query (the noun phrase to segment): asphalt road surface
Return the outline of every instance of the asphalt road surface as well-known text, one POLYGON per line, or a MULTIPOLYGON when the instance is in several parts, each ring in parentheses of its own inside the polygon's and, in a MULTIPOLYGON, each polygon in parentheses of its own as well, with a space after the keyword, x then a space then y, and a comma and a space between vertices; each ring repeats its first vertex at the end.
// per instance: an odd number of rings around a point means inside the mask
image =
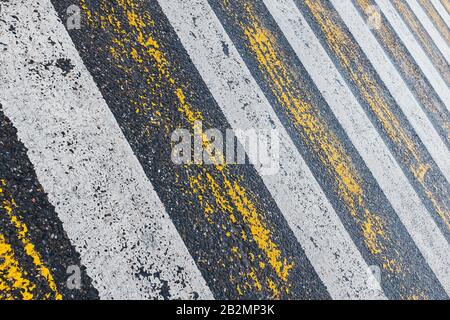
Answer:
POLYGON ((0 299, 450 299, 450 2, 443 0, 0 0, 0 299), (179 154, 178 150, 180 129, 187 134, 186 148, 179 154), (244 162, 235 161, 240 153, 244 162))

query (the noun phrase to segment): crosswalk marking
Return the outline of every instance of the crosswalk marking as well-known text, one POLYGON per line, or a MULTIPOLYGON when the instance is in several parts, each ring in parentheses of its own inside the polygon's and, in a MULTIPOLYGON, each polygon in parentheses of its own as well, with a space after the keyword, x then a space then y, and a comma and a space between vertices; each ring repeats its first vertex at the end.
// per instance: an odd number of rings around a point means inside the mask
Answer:
MULTIPOLYGON (((0 25, 0 283, 0 299, 255 299, 446 299, 450 294, 450 180, 449 151, 450 69, 449 3, 441 0, 239 0, 163 0, 144 2, 137 0, 47 0, 30 3, 22 0, 2 3, 0 25), (261 163, 236 165, 220 162, 228 156, 217 151, 205 132, 200 137, 206 163, 176 163, 172 161, 173 131, 183 129, 197 131, 213 128, 223 133, 231 127, 236 130, 277 131, 279 140, 279 171, 268 173, 261 163), (81 268, 81 290, 69 288, 67 266, 81 268), (81 28, 69 27, 67 7, 81 8, 81 28), (371 17, 377 4, 381 10, 381 27, 371 17), (372 278, 375 267, 382 278, 372 278)), ((254 147, 238 136, 250 162, 254 147)))
MULTIPOLYGON (((413 11, 410 5, 412 2, 405 2, 401 0, 393 0, 391 1, 398 13, 402 16, 403 20, 408 26, 416 39, 433 62, 434 65, 438 70, 448 86, 450 85, 450 69, 448 61, 449 58, 444 56, 438 45, 443 43, 436 44, 433 40, 430 35, 416 15, 416 13, 421 9, 413 11)), ((422 12, 422 17, 426 14, 422 12)))
MULTIPOLYGON (((439 43, 443 40, 442 48, 441 50, 444 56, 450 52, 450 31, 444 21, 436 10, 432 3, 428 0, 416 0, 411 3, 412 8, 417 11, 416 14, 420 19, 427 19, 422 21, 422 25, 427 29, 429 33, 436 43, 441 48, 439 43)), ((447 57, 447 61, 450 62, 450 58, 447 57)))
POLYGON ((352 141, 367 164, 403 222, 434 270, 438 272, 441 280, 448 287, 446 274, 450 267, 450 261, 444 254, 449 246, 446 240, 439 231, 436 225, 431 219, 423 205, 399 167, 347 86, 325 51, 292 2, 285 0, 269 1, 265 3, 288 38, 290 43, 322 92, 352 141), (422 238, 426 233, 434 244, 422 238))
POLYGON ((440 0, 441 3, 445 8, 448 14, 450 15, 450 2, 447 0, 440 0))
MULTIPOLYGON (((392 61, 393 66, 398 70, 401 76, 419 103, 448 148, 450 147, 450 114, 442 100, 433 89, 423 73, 397 35, 392 27, 386 19, 381 11, 379 11, 379 16, 380 20, 377 22, 377 26, 372 26, 371 30, 385 52, 392 61)), ((355 6, 366 21, 370 21, 372 12, 371 10, 379 10, 376 6, 375 2, 371 0, 353 0, 355 6)), ((364 28, 362 24, 358 24, 358 28, 364 28)))
POLYGON ((429 18, 433 24, 436 29, 437 29, 448 45, 450 45, 450 31, 446 23, 442 18, 438 11, 436 9, 431 1, 432 0, 418 0, 418 2, 429 18))
POLYGON ((398 73, 393 64, 370 32, 369 28, 364 21, 359 15, 354 6, 348 1, 335 1, 331 1, 346 24, 355 39, 374 67, 375 70, 394 98, 397 104, 405 115, 419 137, 424 144, 446 179, 450 182, 450 167, 446 159, 450 159, 450 153, 448 148, 437 134, 432 125, 401 77, 398 73))
MULTIPOLYGON (((414 271, 402 273, 402 266, 411 264, 399 252, 398 247, 410 247, 405 251, 415 251, 413 243, 387 201, 375 181, 344 133, 324 100, 286 42, 281 31, 277 28, 268 11, 261 3, 250 1, 235 3, 224 1, 209 1, 247 65, 268 99, 310 168, 344 223, 363 256, 369 264, 377 265, 381 268, 385 278, 392 279, 394 274, 398 277, 416 277, 414 271)), ((420 292, 426 295, 426 286, 414 281, 403 281, 408 284, 414 282, 417 286, 392 290, 390 286, 398 284, 388 281, 383 282, 383 288, 388 292, 396 291, 399 296, 420 292)))
POLYGON ((275 176, 262 176, 265 182, 291 226, 315 268, 334 298, 367 298, 382 297, 383 295, 366 287, 367 267, 332 208, 327 200, 275 114, 240 57, 235 47, 221 26, 206 0, 198 0, 188 3, 176 0, 162 0, 160 4, 174 27, 184 46, 231 124, 236 128, 253 128, 257 129, 272 128, 279 130, 281 147, 280 158, 280 173, 275 176), (223 52, 222 46, 228 47, 227 53, 223 52), (246 104, 252 108, 246 111, 246 104))
POLYGON ((66 235, 61 222, 38 181, 33 166, 29 160, 24 146, 18 139, 16 130, 3 112, 2 104, 0 104, 0 230, 8 249, 0 254, 0 280, 6 287, 0 290, 0 299, 31 299, 35 300, 50 299, 94 299, 98 297, 96 290, 92 287, 91 281, 81 266, 79 257, 66 235), (72 291, 68 286, 66 270, 67 266, 78 266, 79 271, 76 277, 78 291, 72 291), (20 283, 29 283, 29 290, 24 288, 20 289, 20 283), (11 273, 11 268, 16 269, 16 274, 11 273), (6 283, 10 284, 9 290, 6 283), (15 282, 19 287, 14 286, 15 282))
POLYGON ((102 53, 102 60, 95 60, 90 69, 116 118, 163 202, 170 209, 169 213, 215 296, 221 298, 281 298, 285 297, 302 298, 325 298, 330 296, 294 236, 288 225, 253 166, 214 165, 174 164, 170 159, 171 147, 170 134, 178 128, 192 129, 201 120, 205 128, 227 129, 229 125, 184 50, 175 33, 156 2, 146 3, 128 0, 117 2, 102 1, 100 7, 89 1, 83 1, 83 9, 92 19, 92 26, 82 37, 73 36, 84 58, 91 63, 89 47, 102 53), (117 76, 112 78, 97 70, 106 69, 117 76), (189 77, 184 73, 190 71, 189 77))
POLYGON ((446 199, 446 191, 449 187, 447 182, 450 181, 450 167, 445 159, 450 158, 450 153, 446 146, 435 132, 433 126, 427 120, 426 116, 411 94, 389 59, 373 38, 368 28, 358 14, 350 2, 346 2, 332 1, 337 10, 343 19, 380 76, 383 82, 387 87, 413 127, 415 132, 424 143, 443 174, 445 178, 441 179, 443 188, 440 194, 433 195, 434 185, 433 183, 426 184, 419 175, 417 175, 411 168, 410 170, 415 176, 420 185, 424 188, 425 194, 430 200, 435 213, 440 217, 444 223, 447 230, 450 228, 450 205, 446 199))
MULTIPOLYGON (((443 159, 438 160, 439 166, 435 163, 428 150, 436 157, 446 154, 441 147, 437 153, 426 136, 425 141, 430 150, 426 149, 424 144, 418 137, 413 128, 424 130, 417 124, 413 127, 397 103, 400 99, 397 92, 390 92, 380 77, 375 71, 370 61, 331 5, 321 0, 308 0, 302 7, 304 12, 312 12, 311 23, 321 27, 315 30, 319 36, 324 39, 322 43, 330 55, 336 58, 335 63, 341 72, 369 116, 416 190, 437 218, 444 233, 450 237, 450 204, 447 195, 450 187, 447 178, 449 169, 443 159), (395 93, 396 99, 391 95, 395 93)), ((383 74, 383 78, 389 83, 389 79, 383 74)), ((421 139, 426 134, 420 134, 421 139)), ((395 85, 402 85, 401 81, 395 85)), ((379 68, 380 72, 385 70, 379 68)))
POLYGON ((414 59, 422 71, 426 76, 446 106, 447 110, 450 110, 450 90, 449 88, 425 52, 416 40, 406 24, 403 21, 402 17, 397 12, 390 2, 389 0, 375 0, 375 1, 388 21, 392 26, 398 36, 408 49, 414 59))
POLYGON ((22 0, 3 7, 10 18, 16 16, 16 33, 7 39, 8 51, 2 55, 2 64, 7 72, 1 74, 1 92, 5 93, 4 110, 18 130, 19 137, 27 147, 38 176, 63 222, 71 240, 82 256, 82 260, 102 297, 106 299, 161 298, 160 289, 166 281, 169 285, 172 298, 191 298, 195 292, 202 298, 210 298, 211 294, 153 189, 97 89, 85 68, 49 1, 27 4, 22 0), (58 59, 69 59, 73 69, 66 75, 51 62, 58 59), (152 275, 144 279, 137 277, 140 268, 152 275), (41 23, 32 23, 38 16, 41 23))
POLYGON ((448 12, 445 6, 447 6, 446 5, 450 7, 450 2, 445 0, 443 1, 446 1, 446 4, 445 4, 439 0, 430 0, 432 4, 437 12, 441 17, 445 24, 446 24, 447 28, 450 28, 450 12, 448 12))
MULTIPOLYGON (((20 219, 15 212, 18 208, 18 207, 13 197, 12 199, 7 193, 7 183, 4 179, 0 179, 0 199, 1 207, 8 217, 11 224, 15 229, 17 237, 23 247, 24 252, 31 260, 38 273, 44 278, 47 283, 50 293, 48 293, 46 297, 48 298, 52 296, 57 300, 61 300, 63 296, 59 293, 53 276, 48 268, 42 260, 41 256, 30 239, 29 235, 28 228, 20 219)), ((8 250, 5 252, 7 256, 5 260, 6 265, 11 264, 15 265, 13 258, 8 252, 8 250)), ((19 269, 16 274, 19 282, 23 282, 22 281, 19 269)), ((7 273, 11 272, 10 267, 7 273)), ((19 268, 17 265, 15 268, 19 268)))
POLYGON ((450 43, 442 36, 434 23, 430 19, 424 11, 422 7, 418 2, 418 0, 409 0, 408 4, 416 17, 417 17, 418 21, 423 27, 434 43, 440 51, 446 60, 447 64, 450 64, 450 43))
POLYGON ((437 46, 431 38, 411 9, 408 2, 401 0, 391 0, 390 3, 394 6, 396 11, 400 14, 402 18, 401 20, 406 23, 412 33, 413 33, 416 40, 427 54, 442 77, 446 83, 447 87, 450 85, 450 67, 447 60, 443 55, 437 46))

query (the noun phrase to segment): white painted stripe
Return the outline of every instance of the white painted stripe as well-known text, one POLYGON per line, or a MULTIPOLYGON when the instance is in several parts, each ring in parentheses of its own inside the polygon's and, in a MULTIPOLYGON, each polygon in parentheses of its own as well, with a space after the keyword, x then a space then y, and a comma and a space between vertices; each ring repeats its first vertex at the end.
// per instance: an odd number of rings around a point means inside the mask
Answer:
POLYGON ((448 160, 450 157, 450 152, 421 107, 398 72, 390 59, 379 44, 367 25, 354 6, 350 1, 340 1, 332 0, 333 4, 373 66, 403 112, 417 134, 425 146, 447 180, 450 181, 450 166, 448 160))
POLYGON ((28 149, 28 154, 35 167, 37 175, 64 225, 65 230, 81 256, 81 260, 103 299, 129 299, 162 298, 162 289, 166 280, 171 298, 191 298, 196 291, 201 298, 213 298, 211 293, 143 170, 78 54, 49 0, 33 1, 18 0, 3 4, 2 15, 7 23, 0 23, 1 42, 6 44, 6 50, 1 53, 0 91, 4 111, 18 130, 19 137, 28 149), (53 62, 59 58, 68 58, 75 68, 65 77, 53 62), (16 27, 15 35, 7 30, 11 24, 16 27), (52 46, 49 39, 56 43, 52 46))
POLYGON ((450 258, 447 253, 450 247, 438 228, 423 205, 392 155, 361 107, 308 24, 293 2, 289 0, 263 0, 314 81, 331 107, 333 112, 370 170, 420 250, 448 293, 450 292, 450 280, 448 276, 450 269, 450 258))
POLYGON ((408 3, 414 13, 419 21, 425 29, 432 39, 447 61, 450 64, 450 48, 446 41, 435 26, 426 13, 420 5, 416 0, 408 0, 408 3))
POLYGON ((274 129, 278 130, 280 139, 280 172, 274 176, 262 175, 263 180, 307 255, 316 271, 328 289, 332 297, 337 299, 358 298, 362 299, 377 298, 385 298, 380 290, 371 291, 367 286, 367 266, 328 200, 290 138, 267 100, 206 0, 159 0, 160 4, 194 63, 223 112, 234 129, 250 129, 261 130, 274 129), (229 49, 228 57, 223 51, 223 42, 229 49))
POLYGON ((389 0, 375 0, 389 22, 401 40, 406 46, 418 65, 424 73, 437 93, 441 98, 449 111, 450 109, 450 90, 446 84, 442 77, 418 42, 416 40, 413 34, 404 22, 402 18, 391 4, 389 0))
MULTIPOLYGON (((431 0, 431 2, 446 24, 449 29, 450 27, 450 15, 440 1, 441 0, 431 0)), ((448 1, 450 0, 445 0, 448 1)))

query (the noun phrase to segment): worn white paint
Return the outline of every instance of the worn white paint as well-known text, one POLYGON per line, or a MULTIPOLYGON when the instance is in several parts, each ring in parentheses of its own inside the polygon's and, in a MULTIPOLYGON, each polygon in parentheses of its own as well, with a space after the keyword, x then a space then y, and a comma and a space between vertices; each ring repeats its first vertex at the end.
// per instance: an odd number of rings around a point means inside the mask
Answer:
POLYGON ((194 63, 223 112, 234 129, 252 129, 259 130, 275 129, 279 132, 280 142, 280 169, 277 175, 262 175, 263 180, 285 217, 316 271, 328 289, 332 297, 339 299, 357 298, 361 299, 384 298, 384 294, 379 289, 373 290, 367 286, 367 266, 343 225, 267 100, 206 0, 193 0, 188 2, 183 0, 159 0, 160 4, 194 63), (230 49, 227 56, 223 51, 223 43, 230 49))
POLYGON ((307 70, 329 104, 332 110, 370 170, 418 247, 437 276, 441 281, 446 290, 450 292, 450 282, 447 275, 450 270, 450 259, 446 253, 450 247, 412 187, 394 158, 359 104, 325 50, 320 43, 299 10, 291 0, 263 0, 307 70))
POLYGON ((450 63, 450 49, 449 45, 440 33, 419 3, 415 0, 408 0, 408 4, 416 16, 419 21, 425 29, 432 39, 447 61, 447 63, 450 63))
POLYGON ((33 1, 17 0, 3 4, 2 18, 6 23, 0 22, 0 42, 4 44, 0 57, 0 98, 5 113, 17 128, 19 137, 28 149, 28 155, 35 168, 38 178, 55 208, 71 241, 81 255, 81 259, 102 299, 130 299, 163 298, 161 292, 163 281, 167 281, 171 298, 193 298, 196 291, 200 298, 213 298, 211 293, 143 170, 77 52, 63 24, 58 20, 57 15, 49 0, 33 1), (57 58, 69 59, 75 68, 65 76, 54 64, 57 58), (151 276, 145 277, 137 275, 141 269, 151 276), (7 30, 13 24, 16 29, 15 35, 7 30), (50 45, 49 38, 56 44, 50 45))
POLYGON ((448 159, 450 159, 450 152, 442 139, 437 132, 421 107, 396 69, 393 63, 381 47, 365 22, 350 1, 338 1, 332 0, 333 4, 378 74, 413 128, 425 146, 439 168, 448 181, 450 181, 450 167, 448 159))
POLYGON ((430 59, 417 41, 412 33, 404 22, 402 18, 392 5, 389 0, 375 0, 388 21, 408 50, 439 96, 449 111, 450 109, 450 90, 445 81, 435 67, 430 59))

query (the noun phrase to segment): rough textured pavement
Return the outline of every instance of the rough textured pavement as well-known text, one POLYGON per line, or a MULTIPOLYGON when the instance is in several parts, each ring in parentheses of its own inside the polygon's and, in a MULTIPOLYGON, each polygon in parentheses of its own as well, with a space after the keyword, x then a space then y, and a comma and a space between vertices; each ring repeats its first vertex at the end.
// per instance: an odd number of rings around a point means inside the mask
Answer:
POLYGON ((0 0, 0 299, 449 299, 450 289, 450 3, 443 0, 0 0), (188 131, 188 161, 179 162, 174 158, 178 128, 188 131), (270 166, 263 161, 263 144, 269 142, 270 166), (241 152, 244 164, 227 156, 241 152), (250 133, 250 138, 239 135, 239 131, 250 133))

